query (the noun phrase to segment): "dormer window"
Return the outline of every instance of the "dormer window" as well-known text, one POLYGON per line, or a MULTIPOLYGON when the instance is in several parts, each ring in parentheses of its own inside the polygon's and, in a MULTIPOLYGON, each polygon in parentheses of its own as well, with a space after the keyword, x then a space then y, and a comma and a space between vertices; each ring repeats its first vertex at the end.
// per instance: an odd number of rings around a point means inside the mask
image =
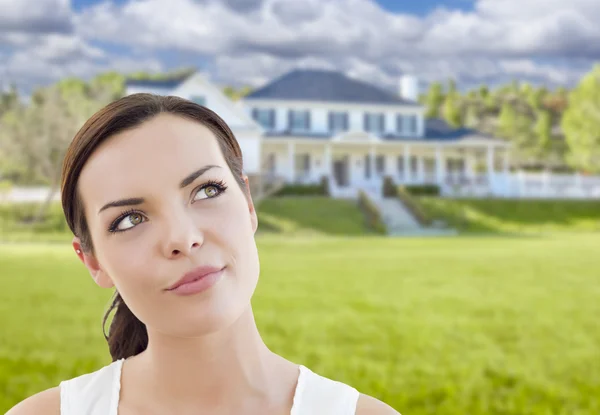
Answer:
POLYGON ((310 111, 306 110, 289 110, 288 117, 288 121, 289 127, 291 131, 305 131, 310 130, 310 111))
POLYGON ((191 96, 190 100, 195 103, 204 106, 206 106, 206 97, 197 95, 193 95, 195 96, 191 96))
POLYGON ((398 114, 396 121, 396 132, 401 135, 417 135, 417 115, 412 115, 398 114))
POLYGON ((274 129, 275 125, 275 109, 271 109, 253 108, 253 119, 259 123, 263 127, 266 129, 274 129))
POLYGON ((348 131, 349 127, 348 113, 342 112, 329 112, 329 131, 333 132, 348 131))
POLYGON ((380 113, 365 113, 364 118, 364 130, 367 132, 379 133, 380 134, 384 132, 385 124, 384 114, 380 113))

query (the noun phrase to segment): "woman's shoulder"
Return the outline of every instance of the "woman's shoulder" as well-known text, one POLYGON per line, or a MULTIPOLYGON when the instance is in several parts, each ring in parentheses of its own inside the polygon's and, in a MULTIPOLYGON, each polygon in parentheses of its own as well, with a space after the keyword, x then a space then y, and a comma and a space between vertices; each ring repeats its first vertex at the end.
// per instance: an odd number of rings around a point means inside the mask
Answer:
POLYGON ((357 403, 356 411, 356 415, 400 415, 400 413, 385 403, 373 397, 361 393, 357 403))
POLYGON ((109 405, 115 388, 119 386, 119 377, 122 360, 118 360, 99 369, 61 382, 59 386, 35 394, 24 400, 11 409, 6 415, 28 415, 32 414, 49 415, 61 415, 61 408, 80 409, 82 405, 93 401, 97 404, 109 405))
POLYGON ((54 387, 31 396, 22 401, 8 411, 6 415, 60 415, 60 387, 54 387))
POLYGON ((347 384, 321 375, 301 365, 301 375, 299 381, 299 385, 296 396, 297 406, 302 408, 302 411, 298 412, 303 414, 317 412, 326 408, 332 413, 363 415, 399 415, 399 413, 386 404, 370 396, 358 392, 358 390, 347 384))

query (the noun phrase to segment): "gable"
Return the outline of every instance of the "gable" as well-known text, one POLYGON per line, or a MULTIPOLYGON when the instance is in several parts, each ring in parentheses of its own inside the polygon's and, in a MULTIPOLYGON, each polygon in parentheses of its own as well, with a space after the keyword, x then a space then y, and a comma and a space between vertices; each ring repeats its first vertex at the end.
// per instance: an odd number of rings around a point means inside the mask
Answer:
POLYGON ((249 116, 241 105, 228 98, 221 90, 210 83, 205 75, 198 73, 189 78, 170 92, 169 95, 175 95, 190 100, 207 107, 218 114, 228 125, 233 130, 253 130, 262 131, 262 128, 249 116))

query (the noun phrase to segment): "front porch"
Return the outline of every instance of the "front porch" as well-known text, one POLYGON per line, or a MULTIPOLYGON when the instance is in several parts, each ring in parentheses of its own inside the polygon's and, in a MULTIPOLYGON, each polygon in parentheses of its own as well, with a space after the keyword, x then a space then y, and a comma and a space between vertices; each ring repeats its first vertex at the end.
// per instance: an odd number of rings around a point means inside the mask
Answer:
POLYGON ((277 141, 271 140, 263 142, 264 175, 275 177, 282 177, 288 184, 318 184, 326 176, 332 197, 356 198, 360 190, 373 194, 381 194, 384 179, 387 175, 397 184, 421 185, 430 184, 439 185, 442 195, 494 196, 502 191, 494 185, 503 182, 497 178, 508 174, 509 156, 507 148, 496 144, 483 145, 478 143, 468 144, 450 143, 414 142, 406 143, 390 142, 362 143, 322 141, 316 139, 305 140, 297 139, 277 141))

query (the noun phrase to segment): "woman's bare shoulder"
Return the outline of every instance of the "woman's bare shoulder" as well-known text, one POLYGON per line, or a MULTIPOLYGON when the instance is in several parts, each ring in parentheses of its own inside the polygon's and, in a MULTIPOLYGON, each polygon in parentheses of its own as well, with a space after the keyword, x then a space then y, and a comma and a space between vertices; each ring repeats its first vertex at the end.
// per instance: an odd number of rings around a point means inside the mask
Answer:
POLYGON ((356 415, 400 415, 400 413, 395 410, 388 405, 381 401, 368 395, 360 394, 357 404, 356 415))
POLYGON ((7 412, 6 415, 60 415, 60 391, 59 387, 54 387, 31 396, 19 403, 7 412))

